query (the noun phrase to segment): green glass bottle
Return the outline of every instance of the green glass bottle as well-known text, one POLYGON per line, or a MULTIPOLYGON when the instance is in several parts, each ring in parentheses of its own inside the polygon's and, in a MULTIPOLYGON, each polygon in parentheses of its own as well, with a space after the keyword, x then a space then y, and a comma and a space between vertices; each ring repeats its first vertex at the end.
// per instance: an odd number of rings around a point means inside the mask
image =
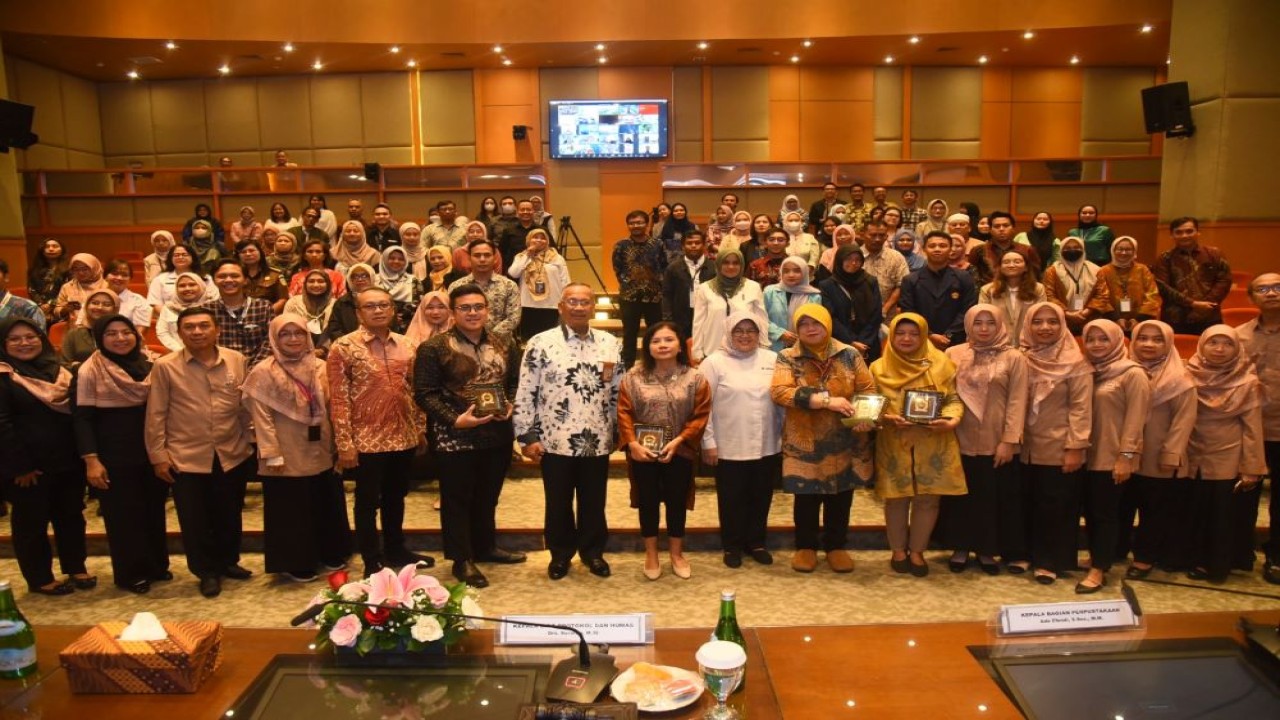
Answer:
POLYGON ((35 635, 30 625, 18 609, 8 580, 0 580, 0 678, 12 679, 25 677, 36 672, 37 668, 35 635))
MULTIPOLYGON (((719 617, 712 639, 736 643, 746 651, 746 645, 736 617, 736 592, 732 590, 722 590, 719 617)), ((745 675, 739 686, 734 692, 735 694, 741 691, 746 684, 745 675)))

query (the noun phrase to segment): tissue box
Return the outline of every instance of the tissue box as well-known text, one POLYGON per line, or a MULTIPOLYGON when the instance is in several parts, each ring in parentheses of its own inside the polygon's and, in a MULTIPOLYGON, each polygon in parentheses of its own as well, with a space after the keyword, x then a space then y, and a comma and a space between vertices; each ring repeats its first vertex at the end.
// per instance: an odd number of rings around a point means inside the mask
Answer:
POLYGON ((220 664, 220 648, 223 632, 221 624, 216 622, 164 622, 163 626, 168 635, 168 639, 157 641, 123 642, 118 638, 128 623, 113 621, 97 625, 66 647, 60 654, 61 663, 68 673, 69 683, 73 693, 119 694, 193 693, 220 664))

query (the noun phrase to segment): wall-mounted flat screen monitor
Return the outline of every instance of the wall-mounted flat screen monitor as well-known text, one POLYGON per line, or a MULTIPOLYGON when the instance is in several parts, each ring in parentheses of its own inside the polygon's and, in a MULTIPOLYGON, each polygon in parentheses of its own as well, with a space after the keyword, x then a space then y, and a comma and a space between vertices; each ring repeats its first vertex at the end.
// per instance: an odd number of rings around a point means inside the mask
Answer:
POLYGON ((665 158, 668 154, 668 101, 660 99, 637 99, 633 100, 578 100, 550 101, 549 106, 549 139, 551 158, 556 159, 626 159, 665 158))

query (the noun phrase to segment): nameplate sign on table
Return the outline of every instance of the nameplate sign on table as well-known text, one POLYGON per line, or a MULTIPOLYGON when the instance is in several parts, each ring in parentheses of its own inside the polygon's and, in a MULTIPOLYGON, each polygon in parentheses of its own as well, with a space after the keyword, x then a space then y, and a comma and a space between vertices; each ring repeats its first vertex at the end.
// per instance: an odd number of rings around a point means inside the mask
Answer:
POLYGON ((1000 614, 1002 634, 1060 633, 1091 630, 1132 628, 1140 625, 1140 619, 1135 616, 1129 604, 1123 599, 1077 602, 1010 605, 1003 606, 1000 614))
POLYGON ((583 633, 589 643, 604 643, 622 645, 654 644, 655 630, 652 613, 598 615, 590 614, 549 615, 504 615, 503 619, 509 622, 498 625, 497 644, 520 645, 550 645, 573 644, 578 642, 578 636, 566 630, 518 624, 524 621, 573 627, 583 633))

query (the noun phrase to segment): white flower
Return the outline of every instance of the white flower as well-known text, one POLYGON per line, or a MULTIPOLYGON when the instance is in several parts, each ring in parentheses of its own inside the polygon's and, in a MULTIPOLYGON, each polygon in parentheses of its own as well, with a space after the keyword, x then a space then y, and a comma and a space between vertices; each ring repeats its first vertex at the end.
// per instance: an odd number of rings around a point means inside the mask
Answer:
MULTIPOLYGON (((461 613, 466 615, 481 616, 485 613, 472 596, 465 596, 461 602, 461 613)), ((468 630, 483 628, 483 621, 467 619, 465 623, 468 630)))
POLYGON ((443 637, 443 630, 439 622, 435 616, 423 616, 417 618, 412 625, 410 633, 414 640, 425 643, 436 641, 443 637))
POLYGON ((354 602, 362 600, 366 593, 368 588, 361 582, 353 582, 345 584, 339 588, 338 593, 343 600, 354 602))

